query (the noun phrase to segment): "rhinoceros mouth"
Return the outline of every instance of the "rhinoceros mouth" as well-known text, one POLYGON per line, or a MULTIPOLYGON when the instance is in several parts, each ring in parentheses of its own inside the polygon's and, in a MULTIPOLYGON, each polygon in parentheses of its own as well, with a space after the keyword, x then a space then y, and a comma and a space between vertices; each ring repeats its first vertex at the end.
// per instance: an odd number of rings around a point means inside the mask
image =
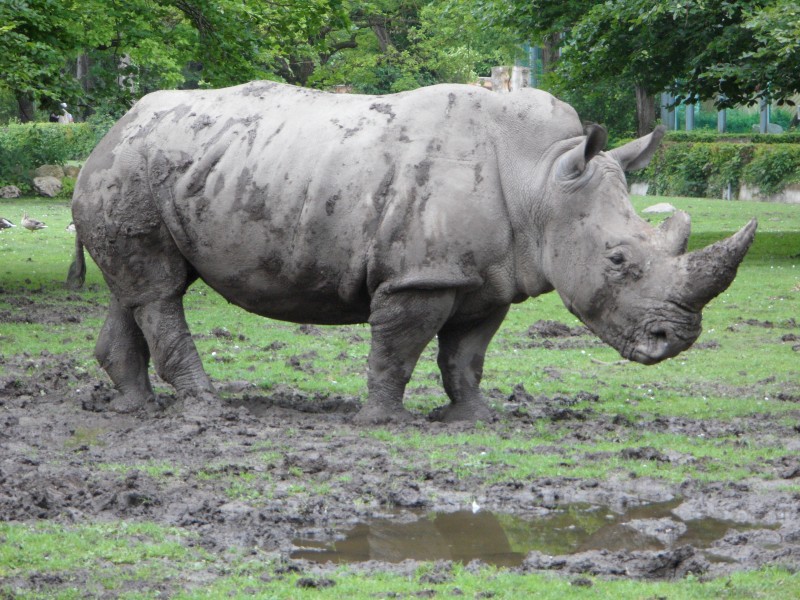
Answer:
POLYGON ((622 355, 632 361, 647 365, 651 365, 673 357, 690 347, 699 336, 701 332, 701 320, 699 314, 684 311, 682 318, 676 320, 672 319, 664 321, 652 321, 648 323, 640 330, 639 335, 634 336, 624 349, 622 355))

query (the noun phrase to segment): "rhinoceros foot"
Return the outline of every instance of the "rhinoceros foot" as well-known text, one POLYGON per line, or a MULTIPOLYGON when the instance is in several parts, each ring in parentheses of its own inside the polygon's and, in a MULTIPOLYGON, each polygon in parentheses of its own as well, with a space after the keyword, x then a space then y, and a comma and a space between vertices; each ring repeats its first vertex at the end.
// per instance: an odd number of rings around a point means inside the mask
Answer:
POLYGON ((367 402, 353 418, 352 423, 359 425, 376 425, 392 423, 405 423, 413 421, 415 418, 413 414, 401 406, 400 407, 388 406, 382 404, 367 402))
POLYGON ((129 414, 138 412, 143 410, 149 405, 155 403, 155 398, 151 396, 147 397, 140 394, 130 393, 123 393, 121 392, 109 401, 108 409, 114 412, 122 414, 129 414))
POLYGON ((197 422, 203 422, 222 417, 224 410, 221 399, 213 392, 206 390, 190 392, 185 391, 179 392, 177 400, 167 411, 181 416, 188 421, 197 422))
POLYGON ((474 423, 479 421, 490 422, 497 420, 497 414, 483 401, 476 401, 468 403, 453 403, 436 408, 428 414, 428 419, 432 421, 438 421, 447 423, 460 422, 469 422, 474 423))

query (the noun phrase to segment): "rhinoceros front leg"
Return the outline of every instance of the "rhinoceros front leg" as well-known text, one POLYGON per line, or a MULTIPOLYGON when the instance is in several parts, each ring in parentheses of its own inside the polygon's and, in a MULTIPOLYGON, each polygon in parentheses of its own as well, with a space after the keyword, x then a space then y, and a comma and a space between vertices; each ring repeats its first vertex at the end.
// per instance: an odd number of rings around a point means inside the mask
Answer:
POLYGON ((111 403, 112 409, 118 412, 133 412, 155 398, 148 376, 148 367, 150 355, 146 341, 133 316, 133 312, 121 304, 116 296, 112 295, 108 315, 99 336, 95 349, 95 355, 100 365, 108 374, 120 394, 111 403))
POLYGON ((491 340, 508 312, 509 306, 504 306, 496 310, 484 319, 445 327, 439 333, 439 346, 438 363, 442 376, 444 388, 452 403, 434 411, 431 416, 435 419, 447 422, 489 420, 494 415, 479 390, 486 350, 491 340))
POLYGON ((412 416, 403 406, 403 393, 421 353, 449 318, 453 305, 455 294, 452 290, 408 290, 390 293, 379 292, 373 299, 369 322, 371 327, 372 339, 368 363, 368 401, 354 419, 356 423, 371 424, 411 420, 412 416))

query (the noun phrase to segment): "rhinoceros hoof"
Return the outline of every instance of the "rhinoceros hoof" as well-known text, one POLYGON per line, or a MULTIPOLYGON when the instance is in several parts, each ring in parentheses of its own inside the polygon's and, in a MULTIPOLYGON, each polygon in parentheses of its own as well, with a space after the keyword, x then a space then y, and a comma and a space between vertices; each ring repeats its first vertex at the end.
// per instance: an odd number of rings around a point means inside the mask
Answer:
POLYGON ((458 422, 493 422, 498 418, 496 413, 483 402, 476 402, 468 404, 450 404, 439 407, 430 412, 427 418, 432 421, 438 421, 447 423, 458 422))
POLYGON ((210 391, 203 390, 195 392, 182 392, 178 394, 178 399, 171 409, 171 412, 181 415, 184 419, 195 422, 201 422, 222 417, 224 411, 222 402, 216 394, 210 391))
POLYGON ((367 402, 352 419, 353 423, 359 425, 376 425, 392 423, 405 423, 413 421, 415 419, 414 415, 404 408, 388 408, 382 405, 367 402))
POLYGON ((120 393, 109 402, 109 410, 117 413, 126 414, 134 413, 144 409, 148 404, 156 402, 154 397, 143 397, 140 395, 128 393, 120 393))

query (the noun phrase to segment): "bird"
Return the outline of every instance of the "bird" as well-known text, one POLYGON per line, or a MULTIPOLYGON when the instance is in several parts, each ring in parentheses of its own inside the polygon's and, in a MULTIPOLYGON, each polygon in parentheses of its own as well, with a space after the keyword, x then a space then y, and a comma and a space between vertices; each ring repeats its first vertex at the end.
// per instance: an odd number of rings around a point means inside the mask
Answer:
POLYGON ((41 221, 30 217, 25 213, 21 222, 22 226, 31 231, 42 229, 47 227, 47 225, 41 221))
POLYGON ((69 232, 74 233, 76 232, 76 228, 74 224, 75 223, 71 221, 67 226, 65 229, 65 230, 69 232))
POLYGON ((15 226, 12 222, 5 218, 1 217, 0 218, 0 230, 8 228, 16 227, 15 226))

